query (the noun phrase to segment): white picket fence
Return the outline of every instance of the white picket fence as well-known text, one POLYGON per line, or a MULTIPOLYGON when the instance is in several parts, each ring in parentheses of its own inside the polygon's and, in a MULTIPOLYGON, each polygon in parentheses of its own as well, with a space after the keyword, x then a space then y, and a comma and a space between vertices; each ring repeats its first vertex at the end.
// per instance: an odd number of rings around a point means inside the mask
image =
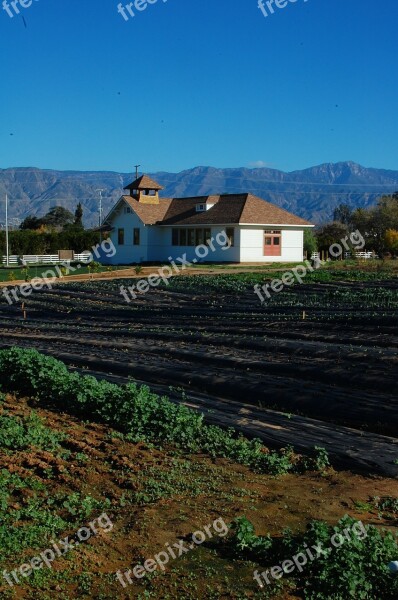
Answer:
MULTIPOLYGON (((359 251, 354 253, 355 257, 358 259, 362 259, 366 260, 371 259, 375 259, 379 257, 371 251, 369 251, 359 252, 359 251)), ((321 256, 320 252, 313 252, 311 256, 311 260, 320 260, 321 256)), ((345 259, 349 259, 351 256, 351 252, 345 252, 344 257, 345 259)), ((324 258, 326 255, 324 252, 323 254, 324 258)))
MULTIPOLYGON (((13 255, 9 256, 9 265, 14 266, 41 264, 45 265, 48 264, 60 264, 68 261, 59 259, 58 253, 55 255, 22 255, 24 256, 13 255)), ((88 262, 91 256, 89 252, 78 254, 74 254, 74 261, 88 262)), ((3 265, 7 265, 7 257, 3 255, 2 260, 3 265)))
MULTIPOLYGON (((356 252, 354 253, 356 258, 363 259, 370 259, 377 258, 377 256, 371 251, 366 251, 364 252, 356 252)), ((346 252, 345 254, 345 258, 350 258, 351 256, 351 252, 346 252)))

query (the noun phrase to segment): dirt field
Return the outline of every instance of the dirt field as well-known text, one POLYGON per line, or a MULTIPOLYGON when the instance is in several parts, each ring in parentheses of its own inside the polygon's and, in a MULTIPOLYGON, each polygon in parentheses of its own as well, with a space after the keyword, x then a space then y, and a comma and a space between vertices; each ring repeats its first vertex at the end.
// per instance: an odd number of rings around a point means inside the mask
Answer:
MULTIPOLYGON (((8 513, 14 522, 18 514, 26 515, 18 524, 29 544, 19 552, 9 551, 0 557, 0 570, 11 570, 48 548, 47 532, 56 527, 53 537, 57 540, 76 534, 76 517, 80 526, 96 517, 104 510, 113 523, 112 531, 100 533, 65 556, 54 561, 51 569, 43 569, 11 589, 1 577, 0 594, 2 598, 46 599, 98 598, 102 600, 137 598, 196 600, 200 598, 225 600, 258 599, 267 597, 253 579, 253 570, 265 566, 231 554, 222 541, 214 539, 168 564, 165 574, 149 576, 124 589, 116 580, 115 572, 124 571, 153 556, 168 544, 181 540, 219 518, 228 524, 237 517, 244 515, 252 521, 258 534, 280 535, 287 526, 296 532, 303 531, 313 517, 334 524, 345 514, 373 525, 391 527, 397 523, 370 506, 371 496, 398 496, 398 481, 376 477, 364 477, 347 472, 330 470, 324 474, 289 475, 278 478, 255 474, 245 467, 233 464, 226 460, 212 460, 203 456, 188 456, 171 448, 165 449, 127 442, 118 432, 98 424, 82 422, 68 414, 40 408, 33 402, 8 396, 0 411, 0 416, 17 417, 26 422, 33 409, 52 435, 63 436, 51 449, 12 450, 0 453, 0 474, 4 468, 14 477, 20 477, 24 484, 10 488, 8 513), (70 506, 82 507, 82 499, 93 495, 98 504, 89 516, 75 515, 70 506), (64 524, 58 525, 56 519, 62 517, 64 524)), ((292 591, 287 577, 281 589, 274 597, 280 600, 292 600, 303 596, 292 591)), ((3 533, 2 541, 13 539, 13 549, 21 537, 12 527, 3 533)), ((8 494, 6 485, 0 493, 8 494)))
POLYGON ((299 447, 322 443, 341 458, 351 459, 360 467, 393 475, 398 473, 394 459, 398 458, 397 347, 398 343, 396 302, 398 287, 396 278, 380 282, 304 285, 282 294, 270 305, 262 306, 252 290, 215 291, 200 284, 189 286, 193 278, 184 278, 175 289, 156 289, 127 304, 119 293, 120 282, 69 283, 32 295, 27 302, 27 320, 23 322, 20 306, 0 305, 1 346, 33 347, 60 358, 71 365, 107 377, 117 376, 121 380, 130 377, 149 383, 157 390, 169 392, 169 385, 188 393, 187 403, 206 411, 219 409, 218 423, 224 410, 226 424, 245 428, 245 434, 262 435, 269 445, 284 445, 288 442, 299 447), (252 415, 242 414, 242 403, 257 410, 252 415), (234 415, 228 420, 227 406, 234 415))

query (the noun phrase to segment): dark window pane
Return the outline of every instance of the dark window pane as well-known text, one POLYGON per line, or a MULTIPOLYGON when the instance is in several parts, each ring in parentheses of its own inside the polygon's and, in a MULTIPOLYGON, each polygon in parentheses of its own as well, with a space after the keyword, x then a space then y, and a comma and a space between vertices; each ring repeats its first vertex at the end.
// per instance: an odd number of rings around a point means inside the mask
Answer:
POLYGON ((140 245, 140 229, 138 228, 134 228, 133 239, 133 244, 136 245, 140 245))
POLYGON ((188 229, 188 236, 187 245, 190 246, 194 246, 195 244, 195 229, 188 229))
POLYGON ((174 246, 178 246, 179 244, 179 230, 177 229, 172 229, 172 245, 174 246))
POLYGON ((202 229, 197 229, 196 232, 196 246, 204 244, 204 230, 202 229))

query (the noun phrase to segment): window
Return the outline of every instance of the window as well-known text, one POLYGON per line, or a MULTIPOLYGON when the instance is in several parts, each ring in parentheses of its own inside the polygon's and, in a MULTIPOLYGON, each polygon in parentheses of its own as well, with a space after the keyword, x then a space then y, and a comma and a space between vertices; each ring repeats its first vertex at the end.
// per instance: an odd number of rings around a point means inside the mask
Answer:
POLYGON ((196 244, 194 245, 198 246, 204 244, 204 230, 202 229, 196 229, 196 244))
POLYGON ((187 232, 187 246, 195 246, 195 229, 188 229, 187 232))
POLYGON ((211 240, 211 228, 180 228, 182 229, 172 228, 172 246, 197 246, 206 244, 210 246, 211 240))
POLYGON ((133 235, 133 245, 138 246, 136 245, 140 245, 140 228, 134 228, 133 235))
POLYGON ((197 212, 201 212, 206 211, 206 204, 197 204, 196 206, 196 210, 197 212))
POLYGON ((124 245, 124 228, 119 228, 118 231, 118 245, 124 245))
POLYGON ((173 246, 177 246, 180 245, 179 242, 179 230, 174 228, 172 230, 172 244, 173 246))
POLYGON ((125 207, 124 210, 124 214, 132 213, 131 212, 131 208, 129 207, 125 207))
POLYGON ((227 228, 226 230, 226 234, 228 241, 227 245, 231 247, 232 247, 236 244, 234 244, 235 240, 234 241, 235 233, 235 229, 233 228, 227 228))

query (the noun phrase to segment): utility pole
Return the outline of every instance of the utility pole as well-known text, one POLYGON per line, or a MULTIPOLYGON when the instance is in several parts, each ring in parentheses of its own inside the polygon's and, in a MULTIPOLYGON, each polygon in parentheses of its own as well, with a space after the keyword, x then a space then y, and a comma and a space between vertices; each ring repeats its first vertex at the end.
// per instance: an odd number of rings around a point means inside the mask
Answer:
POLYGON ((100 242, 102 242, 102 233, 101 229, 102 223, 102 214, 103 210, 102 205, 102 192, 105 190, 101 189, 99 189, 95 191, 98 191, 100 196, 99 199, 99 218, 100 236, 100 242))
POLYGON ((9 236, 8 217, 8 194, 6 194, 6 262, 7 268, 9 265, 9 236))
POLYGON ((135 165, 136 173, 136 179, 138 179, 138 168, 142 165, 135 165))

